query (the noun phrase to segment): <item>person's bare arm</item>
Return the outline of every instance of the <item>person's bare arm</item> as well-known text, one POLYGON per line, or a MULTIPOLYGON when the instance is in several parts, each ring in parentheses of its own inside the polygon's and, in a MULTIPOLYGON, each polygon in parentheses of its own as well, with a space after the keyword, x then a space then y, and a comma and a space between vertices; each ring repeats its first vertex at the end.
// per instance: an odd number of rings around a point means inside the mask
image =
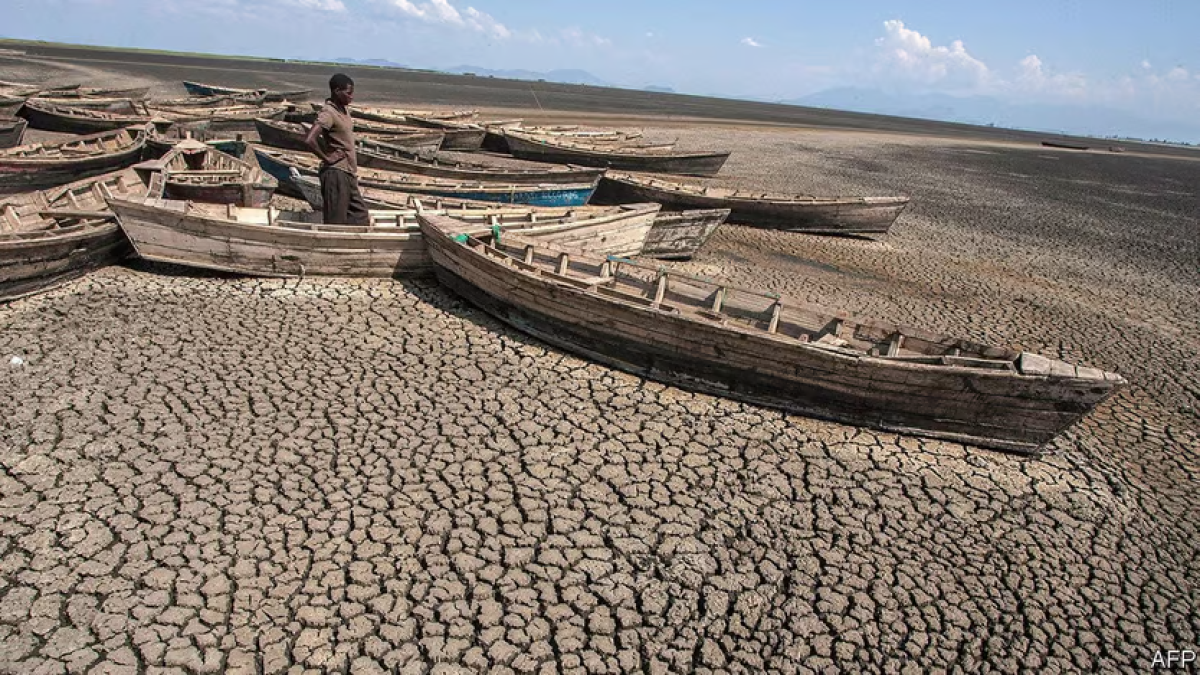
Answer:
POLYGON ((322 130, 319 124, 313 124, 309 126, 304 142, 306 146, 327 165, 331 165, 339 161, 345 157, 345 153, 339 149, 329 153, 325 153, 318 142, 318 139, 322 130))

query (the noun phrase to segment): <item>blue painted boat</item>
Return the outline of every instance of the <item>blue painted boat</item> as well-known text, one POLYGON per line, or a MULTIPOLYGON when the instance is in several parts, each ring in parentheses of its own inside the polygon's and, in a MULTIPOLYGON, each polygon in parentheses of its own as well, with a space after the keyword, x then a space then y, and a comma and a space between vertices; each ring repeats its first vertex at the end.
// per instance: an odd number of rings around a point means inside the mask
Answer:
POLYGON ((245 95, 260 92, 264 93, 264 102, 279 102, 287 100, 295 102, 305 100, 311 96, 312 90, 308 89, 279 91, 259 89, 255 90, 226 87, 189 81, 183 81, 184 86, 189 95, 205 97, 227 95, 245 95))
MULTIPOLYGON (((597 187, 599 180, 570 184, 543 184, 527 185, 473 181, 462 181, 359 167, 358 179, 361 186, 412 194, 422 194, 499 203, 557 207, 586 205, 597 187)), ((302 194, 290 178, 290 169, 295 168, 300 174, 317 176, 319 166, 315 157, 252 145, 259 167, 280 181, 278 192, 303 198, 302 194)))

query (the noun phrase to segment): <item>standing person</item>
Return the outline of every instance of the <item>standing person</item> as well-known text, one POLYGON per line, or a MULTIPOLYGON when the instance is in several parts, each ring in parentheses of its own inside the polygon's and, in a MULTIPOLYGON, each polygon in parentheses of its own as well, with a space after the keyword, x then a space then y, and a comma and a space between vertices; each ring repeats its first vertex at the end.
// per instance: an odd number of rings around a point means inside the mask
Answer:
POLYGON ((305 139, 306 145, 322 160, 319 173, 322 193, 324 222, 328 224, 369 224, 369 215, 359 190, 356 175, 357 169, 353 120, 347 107, 353 102, 354 88, 353 79, 338 72, 329 81, 330 97, 311 126, 305 139))

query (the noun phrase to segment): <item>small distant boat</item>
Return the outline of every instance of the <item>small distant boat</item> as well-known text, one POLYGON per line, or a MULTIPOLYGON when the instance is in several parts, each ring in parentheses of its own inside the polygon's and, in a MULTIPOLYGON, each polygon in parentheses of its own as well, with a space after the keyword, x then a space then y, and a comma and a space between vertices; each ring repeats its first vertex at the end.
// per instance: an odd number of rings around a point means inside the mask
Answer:
POLYGON ((504 129, 503 132, 513 156, 528 160, 589 166, 610 167, 615 169, 687 175, 715 176, 729 157, 730 152, 681 152, 669 149, 651 148, 629 148, 571 142, 540 136, 528 135, 512 129, 504 129))
POLYGON ((151 121, 151 116, 140 114, 114 113, 75 107, 57 106, 40 103, 35 99, 29 99, 17 114, 28 120, 30 126, 36 129, 57 132, 87 134, 113 130, 133 126, 143 126, 151 121))
MULTIPOLYGON (((156 261, 259 276, 292 276, 321 275, 363 277, 405 276, 430 272, 430 261, 416 221, 417 211, 371 211, 369 226, 323 224, 319 213, 282 211, 271 208, 245 208, 147 197, 143 199, 109 199, 111 207, 140 257, 156 261)), ((496 226, 504 230, 520 229, 525 235, 602 253, 639 250, 658 205, 621 206, 601 213, 582 215, 566 209, 552 217, 532 209, 494 206, 488 209, 466 209, 453 212, 481 232, 496 226)))
POLYGON ((0 116, 0 149, 5 149, 20 146, 27 123, 25 119, 14 117, 0 116))
POLYGON ((140 164, 138 168, 162 171, 165 198, 252 207, 264 207, 268 205, 277 186, 275 179, 258 168, 194 139, 185 139, 177 143, 161 159, 140 164))
MULTIPOLYGON (((416 153, 433 153, 441 145, 442 132, 424 131, 416 131, 411 134, 405 135, 398 134, 383 136, 356 135, 357 148, 369 150, 374 149, 416 153)), ((276 147, 304 152, 310 151, 305 143, 308 130, 308 125, 257 119, 255 126, 262 143, 276 147)))
POLYGON ((240 158, 244 156, 249 144, 239 136, 232 138, 211 134, 203 129, 190 129, 176 125, 165 131, 160 131, 151 126, 146 142, 145 155, 147 159, 157 159, 162 157, 181 141, 191 138, 203 142, 207 145, 236 158, 240 158))
POLYGON ((185 98, 165 99, 150 101, 149 105, 166 108, 189 108, 228 107, 238 105, 251 105, 260 106, 265 102, 266 92, 262 91, 252 91, 239 94, 228 94, 208 96, 190 96, 185 98))
POLYGON ((1040 142, 1042 146, 1053 148, 1066 149, 1084 151, 1089 150, 1089 146, 1073 142, 1044 140, 1040 142))
MULTIPOLYGON (((408 174, 360 167, 357 176, 360 189, 369 188, 415 194, 422 194, 498 203, 556 207, 586 205, 595 189, 597 180, 577 183, 518 184, 497 182, 465 181, 408 174)), ((295 168, 302 172, 314 173, 307 161, 302 165, 294 164, 291 153, 280 153, 255 145, 253 149, 259 166, 277 179, 281 185, 287 184, 288 190, 298 192, 298 188, 291 182, 290 169, 295 168)))
POLYGON ((302 101, 310 97, 312 93, 312 89, 303 89, 278 91, 258 89, 257 90, 227 87, 188 81, 184 81, 183 85, 190 95, 203 97, 225 95, 239 95, 263 92, 265 102, 277 102, 288 101, 297 102, 302 101))
POLYGON ((0 192, 32 189, 66 183, 82 178, 126 167, 138 161, 143 150, 147 133, 146 127, 118 129, 55 143, 24 145, 0 151, 0 192))
POLYGON ((620 203, 624 201, 654 201, 663 204, 666 210, 709 208, 731 208, 730 222, 771 229, 819 234, 861 235, 886 233, 910 201, 908 197, 817 197, 711 187, 649 176, 609 171, 602 180, 595 196, 597 203, 620 203))
MULTIPOLYGON (((689 260, 729 215, 728 208, 677 212, 657 211, 640 250, 627 250, 615 254, 638 255, 667 260, 689 260)), ((403 193, 360 185, 360 191, 368 209, 392 210, 417 208, 419 203, 430 209, 443 210, 476 209, 494 207, 493 203, 443 196, 403 193)), ((293 167, 291 171, 291 183, 298 187, 306 201, 316 210, 322 210, 323 200, 319 179, 314 175, 302 174, 293 167)), ((594 206, 570 207, 572 212, 582 215, 601 213, 616 207, 594 206)), ((529 207, 539 218, 552 217, 563 210, 550 207, 529 207)))
POLYGON ((144 197, 150 190, 131 168, 47 190, 0 198, 0 303, 51 289, 95 269, 118 262, 132 252, 129 242, 118 226, 105 201, 110 196, 144 197))
POLYGON ((441 214, 420 214, 418 219, 439 281, 501 321, 550 344, 598 362, 670 384, 810 416, 899 433, 920 435, 1016 452, 1034 453, 1126 383, 1120 375, 1002 347, 995 347, 785 301, 779 295, 679 273, 624 258, 571 253, 512 233, 476 235, 469 226, 441 214))
POLYGON ((134 100, 143 100, 148 98, 149 87, 118 88, 77 87, 79 88, 62 91, 55 95, 64 98, 118 98, 134 100))
POLYGON ((481 149, 487 130, 483 127, 476 124, 449 119, 442 119, 417 115, 406 115, 406 119, 411 123, 419 127, 437 129, 443 132, 444 136, 440 149, 450 151, 475 151, 481 149))
POLYGON ((201 107, 169 108, 153 106, 148 109, 158 118, 168 120, 176 124, 193 125, 202 125, 208 131, 250 131, 256 128, 255 119, 264 119, 279 120, 287 112, 288 106, 269 106, 235 105, 223 107, 201 107))

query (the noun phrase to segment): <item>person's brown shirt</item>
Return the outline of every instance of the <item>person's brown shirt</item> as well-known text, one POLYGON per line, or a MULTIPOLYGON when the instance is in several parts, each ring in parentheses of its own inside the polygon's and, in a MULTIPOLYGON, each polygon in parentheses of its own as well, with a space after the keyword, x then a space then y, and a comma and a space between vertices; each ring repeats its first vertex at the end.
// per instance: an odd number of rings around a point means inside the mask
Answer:
POLYGON ((344 158, 327 166, 344 171, 356 176, 357 170, 353 119, 348 111, 344 112, 334 103, 330 100, 326 100, 325 104, 316 119, 316 125, 322 129, 318 139, 323 151, 327 154, 340 150, 346 154, 344 158))

